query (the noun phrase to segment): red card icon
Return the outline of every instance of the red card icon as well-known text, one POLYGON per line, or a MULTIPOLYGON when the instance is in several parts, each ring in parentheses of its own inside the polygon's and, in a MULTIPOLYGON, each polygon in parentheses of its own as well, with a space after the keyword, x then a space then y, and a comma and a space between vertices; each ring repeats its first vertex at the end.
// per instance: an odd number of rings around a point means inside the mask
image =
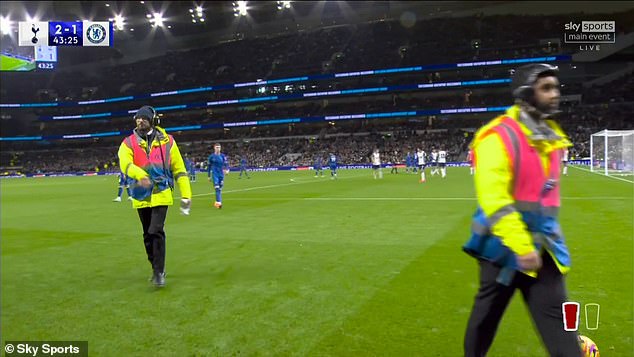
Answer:
POLYGON ((579 326, 580 303, 576 302, 562 302, 563 322, 565 331, 577 331, 579 326))

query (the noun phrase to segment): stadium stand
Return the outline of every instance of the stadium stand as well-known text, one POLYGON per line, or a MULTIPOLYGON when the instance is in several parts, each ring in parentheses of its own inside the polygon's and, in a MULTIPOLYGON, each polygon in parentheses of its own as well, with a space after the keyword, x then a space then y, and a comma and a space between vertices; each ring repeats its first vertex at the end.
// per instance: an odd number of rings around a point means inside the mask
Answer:
MULTIPOLYGON (((484 16, 480 14, 470 18, 430 19, 408 27, 397 20, 325 27, 309 31, 251 38, 217 44, 209 47, 169 52, 162 56, 109 68, 91 76, 81 72, 65 71, 53 74, 28 73, 29 79, 9 91, 2 91, 2 103, 57 102, 87 100, 274 78, 430 64, 454 63, 458 59, 473 61, 566 54, 557 42, 543 42, 572 15, 539 16, 544 26, 525 36, 518 33, 521 23, 535 23, 535 16, 484 16), (420 36, 425 33, 441 34, 434 37, 420 36)), ((368 154, 375 147, 385 152, 389 161, 402 161, 406 152, 420 146, 429 151, 434 143, 446 143, 446 149, 453 154, 452 159, 461 160, 467 148, 470 134, 494 115, 480 114, 352 121, 333 124, 326 122, 316 124, 271 126, 175 132, 183 151, 202 161, 215 140, 222 141, 233 166, 240 155, 246 155, 250 165, 263 167, 273 165, 309 165, 316 155, 336 151, 345 164, 368 162, 368 154), (288 153, 300 153, 297 159, 289 161, 285 159, 288 153)), ((509 105, 510 99, 503 86, 391 93, 379 95, 363 94, 331 99, 268 102, 247 106, 240 104, 196 110, 165 112, 166 127, 283 118, 406 110, 509 105)), ((571 76, 561 95, 581 95, 580 101, 563 104, 562 124, 575 143, 574 157, 588 156, 588 134, 604 128, 625 129, 632 127, 627 118, 633 107, 634 82, 630 75, 598 87, 585 88, 581 85, 589 77, 571 76)), ((299 92, 352 89, 365 87, 502 78, 508 78, 512 65, 489 67, 310 81, 292 86, 253 87, 151 99, 151 104, 157 106, 182 102, 213 101, 299 92)), ((34 142, 2 142, 1 167, 22 167, 24 173, 104 170, 105 163, 112 170, 119 138, 95 138, 91 139, 34 142)), ((137 101, 110 104, 6 111, 12 119, 23 120, 22 124, 3 132, 3 136, 80 134, 113 131, 129 132, 132 126, 130 117, 61 121, 39 121, 39 116, 88 114, 106 111, 128 110, 139 106, 137 101)), ((622 22, 624 33, 634 28, 631 22, 622 22)), ((631 12, 616 15, 617 21, 628 16, 631 12)))

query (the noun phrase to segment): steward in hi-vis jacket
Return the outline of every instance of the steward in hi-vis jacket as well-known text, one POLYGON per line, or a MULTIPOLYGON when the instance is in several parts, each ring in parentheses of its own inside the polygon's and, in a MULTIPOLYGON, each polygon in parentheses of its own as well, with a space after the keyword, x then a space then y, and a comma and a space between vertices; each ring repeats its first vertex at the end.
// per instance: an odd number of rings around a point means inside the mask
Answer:
POLYGON ((564 276, 570 269, 571 260, 558 219, 560 203, 559 177, 561 157, 564 150, 571 145, 565 133, 550 117, 558 112, 560 93, 557 67, 546 64, 529 64, 517 69, 512 78, 513 95, 516 101, 506 112, 478 130, 471 144, 475 169, 474 179, 478 205, 472 221, 471 236, 462 249, 478 260, 480 271, 479 287, 468 324, 464 344, 465 356, 485 356, 492 343, 499 323, 508 304, 516 289, 521 291, 535 325, 550 356, 580 356, 577 332, 564 330, 562 304, 567 300, 564 276))
POLYGON ((189 178, 181 155, 177 145, 172 136, 167 134, 165 130, 157 125, 159 119, 153 107, 144 106, 136 112, 135 119, 136 127, 131 135, 125 138, 119 148, 118 154, 121 171, 127 176, 134 180, 131 186, 133 207, 137 210, 142 224, 144 241, 146 252, 153 269, 152 281, 155 286, 160 287, 165 286, 165 237, 164 224, 168 208, 173 202, 172 193, 175 180, 178 185, 182 197, 180 210, 183 214, 188 215, 190 210, 191 202, 191 190, 189 178))

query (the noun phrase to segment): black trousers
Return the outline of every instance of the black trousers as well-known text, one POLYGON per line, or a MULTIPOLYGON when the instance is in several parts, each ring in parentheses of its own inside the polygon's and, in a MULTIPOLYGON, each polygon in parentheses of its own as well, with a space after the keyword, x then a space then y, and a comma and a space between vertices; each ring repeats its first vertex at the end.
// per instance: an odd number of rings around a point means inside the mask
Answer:
POLYGON ((143 227, 143 235, 145 248, 148 259, 154 271, 164 272, 165 262, 165 237, 164 227, 168 206, 155 206, 157 207, 145 208, 141 208, 137 210, 143 227))
POLYGON ((544 266, 539 270, 537 278, 533 278, 521 273, 517 273, 510 286, 505 286, 496 282, 500 268, 487 261, 480 261, 480 287, 476 296, 467 328, 464 343, 465 357, 485 356, 491 345, 502 316, 516 289, 521 290, 525 302, 529 310, 535 325, 550 356, 557 357, 577 357, 581 354, 576 332, 570 332, 564 331, 562 307, 562 303, 567 301, 564 278, 548 253, 544 252, 542 256, 544 266))

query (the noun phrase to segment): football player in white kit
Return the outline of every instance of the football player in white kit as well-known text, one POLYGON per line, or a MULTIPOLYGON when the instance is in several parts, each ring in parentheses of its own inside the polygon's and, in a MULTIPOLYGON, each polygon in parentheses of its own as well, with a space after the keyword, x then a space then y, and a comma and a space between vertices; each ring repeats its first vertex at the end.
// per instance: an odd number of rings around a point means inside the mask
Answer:
POLYGON ((569 157, 569 153, 568 149, 564 149, 562 160, 563 168, 563 175, 567 175, 568 165, 569 157))
POLYGON ((437 161, 440 168, 441 173, 441 177, 444 178, 446 177, 446 165, 447 153, 445 150, 441 149, 442 150, 438 151, 437 161))
POLYGON ((371 157, 373 172, 374 179, 377 179, 377 175, 379 179, 382 179, 383 177, 381 166, 380 154, 378 149, 375 149, 371 156, 371 157))
POLYGON ((420 148, 417 149, 416 158, 418 167, 420 171, 421 176, 420 177, 420 183, 424 183, 426 181, 425 176, 425 167, 426 153, 420 148))

